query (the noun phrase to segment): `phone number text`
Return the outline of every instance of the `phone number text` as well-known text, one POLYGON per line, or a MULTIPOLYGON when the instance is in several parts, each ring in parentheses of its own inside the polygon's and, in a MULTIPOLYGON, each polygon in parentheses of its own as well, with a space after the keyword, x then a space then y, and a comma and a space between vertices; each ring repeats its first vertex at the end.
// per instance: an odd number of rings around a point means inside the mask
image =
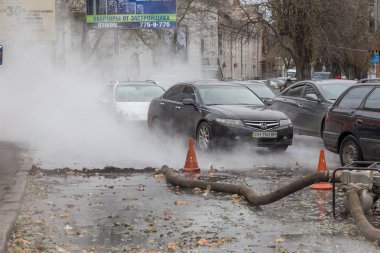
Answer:
POLYGON ((140 28, 170 28, 170 22, 140 22, 140 28))

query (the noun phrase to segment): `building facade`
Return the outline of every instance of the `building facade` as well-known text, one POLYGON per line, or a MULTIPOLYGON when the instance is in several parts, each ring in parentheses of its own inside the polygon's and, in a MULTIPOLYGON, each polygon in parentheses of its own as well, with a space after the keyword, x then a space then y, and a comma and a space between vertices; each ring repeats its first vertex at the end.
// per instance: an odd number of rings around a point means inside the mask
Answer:
MULTIPOLYGON (((138 31, 134 30, 122 30, 118 32, 111 30, 83 30, 83 24, 82 20, 66 19, 59 20, 61 28, 58 37, 62 39, 63 45, 59 47, 59 54, 65 55, 65 62, 71 62, 79 54, 69 54, 80 48, 85 48, 86 56, 91 63, 98 64, 105 80, 120 79, 154 79, 158 76, 174 76, 175 74, 182 79, 253 79, 261 77, 262 46, 261 37, 250 34, 238 34, 231 32, 234 28, 229 23, 235 18, 234 13, 237 2, 229 0, 222 0, 223 4, 200 9, 205 10, 209 13, 188 13, 175 31, 169 30, 157 32, 153 30, 138 31), (174 31, 177 37, 175 51, 171 42, 174 31)), ((124 11, 127 5, 121 5, 115 0, 98 0, 87 6, 91 13, 117 13, 120 8, 124 11)), ((135 7, 128 4, 128 11, 135 13, 135 7)), ((199 5, 209 3, 199 1, 199 5)), ((129 3, 127 0, 122 3, 129 3)))

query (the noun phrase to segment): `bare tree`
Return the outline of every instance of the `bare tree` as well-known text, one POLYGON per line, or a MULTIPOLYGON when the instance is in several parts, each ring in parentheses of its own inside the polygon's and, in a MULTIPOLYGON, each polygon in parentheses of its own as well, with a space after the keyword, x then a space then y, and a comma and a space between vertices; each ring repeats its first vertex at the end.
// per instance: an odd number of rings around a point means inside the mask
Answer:
POLYGON ((176 55, 178 52, 177 44, 179 40, 179 36, 181 32, 187 34, 187 30, 190 26, 193 31, 193 35, 198 33, 198 36, 207 31, 215 28, 215 21, 211 20, 217 15, 218 8, 220 7, 222 1, 218 0, 177 0, 177 13, 176 28, 169 30, 164 30, 160 29, 152 30, 135 30, 133 31, 144 44, 153 51, 155 55, 165 55, 169 54, 176 55))
POLYGON ((321 0, 317 1, 301 0, 263 0, 258 3, 260 6, 259 11, 267 13, 263 17, 251 11, 246 6, 250 6, 252 1, 243 0, 240 6, 244 11, 250 23, 261 23, 268 27, 278 46, 284 49, 293 59, 297 69, 297 78, 301 80, 311 78, 311 67, 317 62, 322 60, 327 62, 331 65, 336 65, 337 62, 344 65, 351 64, 359 69, 364 69, 367 67, 363 63, 364 54, 357 53, 368 46, 368 0, 321 0))

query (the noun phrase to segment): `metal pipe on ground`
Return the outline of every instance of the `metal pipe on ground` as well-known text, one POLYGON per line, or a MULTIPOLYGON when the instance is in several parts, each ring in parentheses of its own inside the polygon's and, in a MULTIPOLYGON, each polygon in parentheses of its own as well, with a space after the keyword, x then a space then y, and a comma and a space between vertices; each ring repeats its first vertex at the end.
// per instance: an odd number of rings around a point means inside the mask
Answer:
POLYGON ((380 242, 380 230, 374 227, 367 219, 362 208, 361 203, 359 197, 359 190, 353 187, 350 187, 347 193, 347 207, 349 211, 354 219, 355 223, 363 236, 368 240, 372 241, 376 241, 380 242))
POLYGON ((236 185, 227 183, 213 182, 189 179, 179 176, 177 172, 165 165, 161 168, 161 172, 165 175, 167 182, 175 186, 178 186, 184 188, 199 188, 204 190, 211 186, 211 191, 222 192, 232 194, 237 194, 245 197, 247 201, 256 206, 265 205, 275 202, 287 196, 313 184, 319 182, 329 182, 331 176, 328 171, 324 172, 319 172, 310 174, 304 177, 298 179, 268 194, 262 195, 257 194, 254 190, 244 186, 236 185))

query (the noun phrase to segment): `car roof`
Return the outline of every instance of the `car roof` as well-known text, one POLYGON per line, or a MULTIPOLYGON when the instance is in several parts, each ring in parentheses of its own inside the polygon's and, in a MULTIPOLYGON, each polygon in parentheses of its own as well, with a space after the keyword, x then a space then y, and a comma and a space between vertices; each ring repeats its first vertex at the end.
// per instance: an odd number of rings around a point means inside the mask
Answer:
POLYGON ((360 86, 365 87, 372 86, 376 87, 380 87, 380 82, 375 83, 376 82, 372 83, 360 83, 354 86, 357 87, 362 87, 360 86))
POLYGON ((155 86, 159 86, 159 84, 153 80, 147 80, 145 81, 111 81, 110 84, 113 85, 117 86, 132 85, 144 85, 155 86))
POLYGON ((356 82, 355 80, 339 79, 324 79, 320 80, 304 80, 299 82, 306 82, 313 83, 318 85, 319 84, 327 85, 341 83, 351 84, 355 84, 356 82))
POLYGON ((234 83, 244 85, 257 85, 264 86, 268 87, 267 86, 262 80, 251 80, 247 81, 249 80, 240 81, 236 80, 237 81, 231 81, 231 83, 234 83))
POLYGON ((238 84, 233 81, 229 81, 211 80, 198 80, 196 81, 189 81, 177 83, 176 85, 179 84, 191 84, 196 87, 207 86, 237 86, 241 87, 242 86, 238 84))
POLYGON ((361 79, 356 82, 358 83, 380 83, 380 78, 363 78, 365 79, 361 79))

